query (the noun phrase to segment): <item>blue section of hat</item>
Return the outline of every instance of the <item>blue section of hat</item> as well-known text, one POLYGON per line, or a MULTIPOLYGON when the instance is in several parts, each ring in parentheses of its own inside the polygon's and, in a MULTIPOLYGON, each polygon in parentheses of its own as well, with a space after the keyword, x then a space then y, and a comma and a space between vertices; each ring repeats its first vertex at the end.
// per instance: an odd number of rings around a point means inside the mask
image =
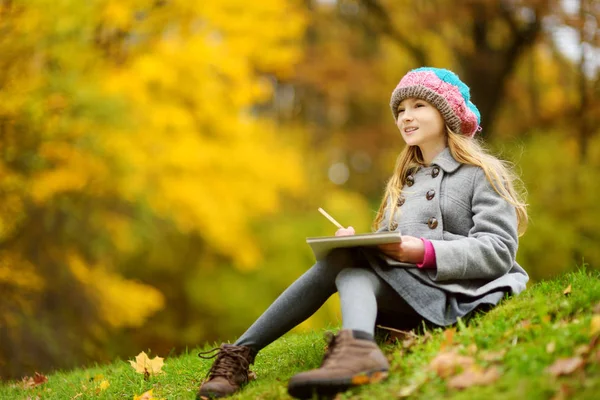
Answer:
POLYGON ((422 67, 415 69, 411 72, 429 71, 435 73, 437 77, 443 81, 456 86, 459 90, 468 108, 476 115, 477 119, 477 123, 480 124, 481 117, 480 113, 478 109, 470 100, 470 90, 468 86, 460 80, 460 78, 453 72, 449 70, 445 69, 429 67, 422 67))

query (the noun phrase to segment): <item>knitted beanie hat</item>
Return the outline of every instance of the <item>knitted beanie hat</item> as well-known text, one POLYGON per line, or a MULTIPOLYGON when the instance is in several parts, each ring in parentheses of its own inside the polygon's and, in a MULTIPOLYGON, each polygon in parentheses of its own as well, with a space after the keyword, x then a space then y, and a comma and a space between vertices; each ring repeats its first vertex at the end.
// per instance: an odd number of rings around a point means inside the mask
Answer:
POLYGON ((480 114, 478 109, 470 100, 470 91, 468 86, 462 82, 456 74, 446 69, 423 67, 408 72, 401 80, 392 93, 390 104, 395 121, 398 116, 398 107, 401 101, 408 98, 417 98, 427 101, 436 107, 443 117, 447 125, 455 132, 472 138, 480 128, 480 114))

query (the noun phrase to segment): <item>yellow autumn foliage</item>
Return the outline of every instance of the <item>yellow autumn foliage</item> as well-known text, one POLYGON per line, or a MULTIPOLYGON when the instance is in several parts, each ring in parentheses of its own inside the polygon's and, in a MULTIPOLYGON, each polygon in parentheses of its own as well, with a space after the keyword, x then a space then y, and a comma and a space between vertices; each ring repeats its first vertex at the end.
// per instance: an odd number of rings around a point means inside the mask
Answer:
POLYGON ((85 261, 75 254, 69 254, 69 267, 75 277, 82 286, 83 290, 91 297, 96 299, 96 305, 104 321, 114 328, 118 328, 127 326, 134 327, 140 326, 148 317, 164 306, 164 296, 153 287, 122 278, 119 274, 109 271, 105 266, 99 265, 94 266, 86 265, 85 261))
MULTIPOLYGON (((114 0, 75 1, 17 0, 0 3, 0 54, 0 211, 0 292, 8 294, 0 301, 0 320, 13 330, 0 343, 0 375, 17 374, 21 366, 39 362, 39 354, 25 349, 18 360, 2 363, 6 349, 20 347, 20 341, 32 341, 48 347, 48 355, 75 336, 84 338, 71 359, 56 357, 57 366, 79 360, 81 355, 102 354, 102 342, 109 332, 126 327, 139 327, 165 306, 165 295, 155 287, 141 281, 147 249, 165 246, 165 254, 174 251, 160 241, 162 234, 193 238, 204 245, 198 250, 205 259, 226 260, 242 271, 255 268, 262 255, 250 227, 260 216, 278 212, 281 196, 298 196, 304 191, 303 166, 294 136, 260 114, 260 105, 272 101, 274 81, 291 74, 300 55, 305 19, 299 3, 277 0, 249 3, 236 0, 213 2, 114 0), (134 256, 143 263, 124 272, 124 264, 134 256)), ((202 268, 206 265, 191 265, 187 268, 202 268)))
POLYGON ((232 257, 240 268, 250 268, 259 260, 259 250, 246 229, 247 219, 252 214, 277 211, 277 195, 280 190, 297 192, 301 187, 301 164, 295 149, 282 147, 278 142, 276 127, 252 117, 250 108, 269 94, 263 80, 254 78, 255 58, 262 60, 268 56, 268 66, 275 73, 284 73, 290 62, 298 57, 298 50, 273 49, 267 45, 301 33, 300 19, 292 19, 284 32, 256 32, 256 27, 243 21, 255 21, 256 14, 280 17, 285 10, 278 1, 262 3, 256 8, 239 7, 240 19, 233 20, 222 11, 242 6, 242 2, 230 1, 187 11, 208 22, 196 35, 167 35, 154 43, 154 54, 142 54, 123 68, 113 69, 103 82, 107 92, 128 99, 136 119, 135 139, 126 141, 113 140, 122 133, 115 132, 104 139, 104 145, 112 151, 132 154, 136 176, 127 181, 126 196, 134 198, 143 191, 154 211, 162 217, 173 219, 182 232, 199 230, 210 245, 220 253, 232 257), (230 241, 231 230, 236 231, 239 241, 230 241), (248 30, 253 32, 254 40, 247 42, 248 30))
POLYGON ((0 285, 12 286, 18 290, 35 291, 41 291, 44 287, 44 281, 36 272, 34 266, 26 260, 20 259, 10 252, 2 251, 0 254, 0 285))

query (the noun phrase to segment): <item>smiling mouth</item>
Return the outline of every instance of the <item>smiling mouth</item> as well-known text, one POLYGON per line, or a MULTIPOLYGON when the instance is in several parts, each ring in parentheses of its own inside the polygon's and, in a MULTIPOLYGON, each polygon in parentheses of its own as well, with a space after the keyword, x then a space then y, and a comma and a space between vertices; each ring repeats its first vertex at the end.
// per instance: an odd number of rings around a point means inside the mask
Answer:
POLYGON ((415 127, 410 127, 412 128, 407 128, 403 131, 407 134, 413 133, 415 131, 419 129, 415 127))

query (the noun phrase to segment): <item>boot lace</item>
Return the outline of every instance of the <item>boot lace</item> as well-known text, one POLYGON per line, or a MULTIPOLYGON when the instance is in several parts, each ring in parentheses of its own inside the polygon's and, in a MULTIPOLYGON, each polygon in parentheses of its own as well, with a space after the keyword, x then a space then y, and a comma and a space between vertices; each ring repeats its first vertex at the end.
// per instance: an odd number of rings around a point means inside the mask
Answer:
POLYGON ((220 376, 225 378, 234 385, 235 381, 234 377, 241 371, 245 384, 248 380, 248 377, 250 361, 241 353, 245 351, 241 348, 223 347, 219 347, 204 352, 200 352, 198 356, 203 359, 211 359, 216 358, 206 376, 210 380, 220 376))
POLYGON ((327 343, 327 348, 321 364, 321 367, 325 366, 328 360, 335 357, 336 355, 340 353, 340 349, 338 337, 331 332, 325 332, 325 339, 327 343))

